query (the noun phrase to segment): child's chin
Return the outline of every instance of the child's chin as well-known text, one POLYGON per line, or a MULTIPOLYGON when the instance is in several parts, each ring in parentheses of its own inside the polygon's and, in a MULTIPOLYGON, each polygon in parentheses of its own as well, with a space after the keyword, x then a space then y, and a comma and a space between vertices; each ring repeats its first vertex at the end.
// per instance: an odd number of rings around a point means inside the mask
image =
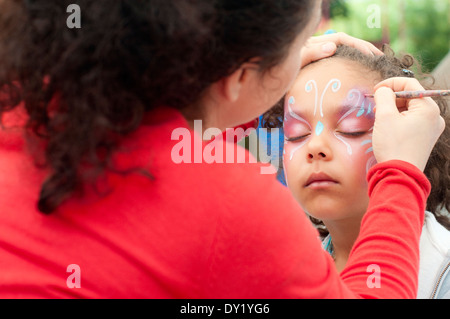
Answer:
POLYGON ((343 207, 342 202, 338 202, 329 200, 325 202, 324 201, 320 202, 312 203, 311 202, 307 203, 302 203, 302 207, 307 214, 317 219, 322 220, 335 220, 339 219, 344 218, 347 211, 346 209, 336 209, 342 205, 343 207))

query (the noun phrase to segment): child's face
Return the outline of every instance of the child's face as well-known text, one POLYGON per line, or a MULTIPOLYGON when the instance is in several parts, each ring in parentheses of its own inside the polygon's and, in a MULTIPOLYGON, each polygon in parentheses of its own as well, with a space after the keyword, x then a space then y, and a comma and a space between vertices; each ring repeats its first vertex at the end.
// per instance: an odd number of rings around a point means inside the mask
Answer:
POLYGON ((366 173, 376 163, 372 147, 372 136, 374 121, 374 100, 363 97, 367 93, 373 93, 373 88, 377 81, 373 72, 368 72, 359 64, 339 58, 333 58, 313 64, 302 70, 293 87, 286 96, 285 105, 284 131, 286 140, 284 150, 284 165, 287 183, 294 196, 309 214, 321 220, 341 220, 356 216, 361 217, 367 209, 368 201, 366 173))

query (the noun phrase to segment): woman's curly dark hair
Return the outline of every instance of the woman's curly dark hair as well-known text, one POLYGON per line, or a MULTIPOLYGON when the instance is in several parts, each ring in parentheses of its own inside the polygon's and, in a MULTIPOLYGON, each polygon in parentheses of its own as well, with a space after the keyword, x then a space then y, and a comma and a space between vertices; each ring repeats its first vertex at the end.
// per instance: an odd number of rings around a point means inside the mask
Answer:
MULTIPOLYGON (((450 212, 450 112, 446 98, 435 98, 441 112, 441 116, 445 119, 446 125, 445 129, 433 149, 426 167, 424 171, 432 186, 430 196, 428 197, 426 209, 435 215, 436 219, 445 227, 450 231, 450 217, 441 211, 444 209, 450 212)), ((352 47, 342 45, 337 48, 336 53, 331 58, 340 58, 353 61, 360 64, 368 70, 379 76, 379 81, 394 77, 413 77, 419 80, 426 89, 439 89, 434 87, 434 80, 431 75, 423 74, 419 62, 412 56, 407 54, 396 58, 395 52, 388 45, 384 45, 382 50, 386 55, 380 56, 369 56, 352 47)), ((281 128, 283 124, 284 104, 284 99, 283 99, 270 110, 264 114, 261 125, 267 128, 281 128)), ((310 216, 310 218, 317 227, 320 233, 321 237, 325 237, 328 233, 323 222, 310 216)))
POLYGON ((159 106, 167 105, 181 110, 195 104, 205 89, 213 83, 236 70, 243 63, 260 56, 259 69, 263 72, 280 63, 287 55, 291 44, 310 21, 313 4, 312 0, 104 0, 8 0, 0 2, 0 116, 22 104, 29 116, 26 126, 29 141, 37 136, 46 144, 43 162, 51 173, 42 186, 38 204, 39 210, 44 213, 52 213, 59 204, 83 184, 111 167, 111 156, 120 147, 119 139, 138 128, 145 113, 159 106), (76 3, 81 8, 81 28, 68 28, 66 23, 70 15, 67 11, 69 5, 76 3))

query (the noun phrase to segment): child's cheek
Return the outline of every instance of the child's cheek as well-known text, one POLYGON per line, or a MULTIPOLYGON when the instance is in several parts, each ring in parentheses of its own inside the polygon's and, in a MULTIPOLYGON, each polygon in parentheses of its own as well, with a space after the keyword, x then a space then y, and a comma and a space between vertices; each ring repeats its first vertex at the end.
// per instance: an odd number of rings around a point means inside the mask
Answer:
POLYGON ((348 159, 351 169, 360 171, 362 177, 365 181, 368 170, 376 164, 376 162, 373 151, 372 142, 371 137, 361 138, 349 138, 340 136, 336 136, 341 145, 336 151, 339 152, 339 157, 348 159))
POLYGON ((294 143, 292 142, 285 142, 284 146, 283 155, 283 164, 288 170, 290 166, 295 165, 295 156, 302 151, 309 139, 307 138, 303 141, 294 143))
MULTIPOLYGON (((307 136, 311 133, 311 125, 305 120, 299 117, 297 119, 293 119, 288 114, 285 118, 284 129, 283 127, 285 138, 296 138, 300 137, 307 136)), ((309 136, 294 142, 289 142, 285 141, 284 145, 283 156, 283 164, 288 165, 290 164, 294 157, 305 145, 309 139, 309 136)))

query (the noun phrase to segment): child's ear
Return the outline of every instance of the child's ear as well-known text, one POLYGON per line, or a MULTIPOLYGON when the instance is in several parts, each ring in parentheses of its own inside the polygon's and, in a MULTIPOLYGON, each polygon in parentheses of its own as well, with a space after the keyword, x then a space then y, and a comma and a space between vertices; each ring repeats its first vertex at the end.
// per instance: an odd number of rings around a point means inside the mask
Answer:
POLYGON ((248 62, 244 63, 236 70, 228 76, 222 79, 222 93, 227 100, 231 102, 236 102, 239 98, 243 88, 249 85, 252 80, 258 80, 259 73, 258 71, 259 69, 256 63, 259 59, 255 58, 248 62))

